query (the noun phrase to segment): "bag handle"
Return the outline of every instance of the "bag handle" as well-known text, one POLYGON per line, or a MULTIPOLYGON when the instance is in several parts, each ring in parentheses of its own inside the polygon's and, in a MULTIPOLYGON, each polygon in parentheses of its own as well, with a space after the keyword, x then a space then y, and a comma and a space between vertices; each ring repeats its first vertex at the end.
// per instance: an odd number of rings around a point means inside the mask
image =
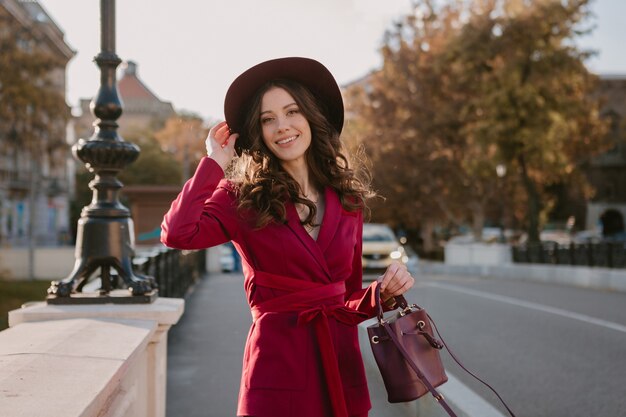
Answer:
MULTIPOLYGON (((379 324, 381 326, 383 321, 384 321, 382 301, 380 297, 380 283, 376 284, 375 292, 376 304, 378 312, 377 316, 379 324)), ((394 297, 396 305, 394 309, 398 309, 405 310, 410 306, 402 294, 394 297)))
MULTIPOLYGON (((376 285, 375 294, 378 311, 378 317, 379 325, 383 326, 393 342, 404 357, 407 362, 411 367, 433 396, 451 417, 456 417, 456 416, 445 400, 443 396, 436 390, 419 369, 403 346, 398 340, 396 335, 391 329, 389 325, 383 318, 383 312, 380 294, 380 285, 376 285)), ((453 353, 443 338, 431 316, 427 313, 429 319, 439 338, 450 355, 453 359, 464 371, 491 390, 497 397, 512 417, 516 416, 495 389, 466 368, 457 358, 453 353)), ((404 296, 400 295, 395 297, 398 309, 406 310, 409 306, 404 296)))

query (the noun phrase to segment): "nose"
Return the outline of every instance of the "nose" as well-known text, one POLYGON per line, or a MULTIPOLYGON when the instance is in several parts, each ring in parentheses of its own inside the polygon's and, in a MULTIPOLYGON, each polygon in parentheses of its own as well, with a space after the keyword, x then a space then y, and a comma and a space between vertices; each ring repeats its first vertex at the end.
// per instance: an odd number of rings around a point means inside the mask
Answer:
POLYGON ((288 120, 286 117, 280 116, 277 119, 278 126, 277 124, 278 130, 280 132, 284 132, 289 130, 289 125, 288 120))

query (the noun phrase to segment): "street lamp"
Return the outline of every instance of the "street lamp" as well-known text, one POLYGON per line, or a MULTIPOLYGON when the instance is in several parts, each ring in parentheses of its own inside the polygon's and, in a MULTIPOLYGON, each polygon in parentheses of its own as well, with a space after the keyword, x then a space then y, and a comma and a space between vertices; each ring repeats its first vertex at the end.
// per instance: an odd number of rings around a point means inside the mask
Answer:
POLYGON ((75 266, 69 276, 61 281, 53 281, 48 291, 48 304, 99 303, 148 303, 154 301, 157 293, 154 278, 133 273, 132 258, 134 254, 134 232, 130 211, 118 201, 118 192, 124 186, 115 176, 137 158, 140 151, 137 146, 122 139, 117 131, 118 125, 116 121, 122 114, 122 105, 117 91, 116 68, 121 62, 115 51, 115 0, 101 0, 101 51, 95 60, 101 71, 101 83, 98 93, 89 106, 96 119, 94 135, 87 140, 81 139, 72 148, 74 156, 84 162, 86 166, 95 176, 89 185, 93 192, 92 202, 82 210, 78 225, 75 266), (100 268, 101 290, 94 296, 87 296, 81 292, 92 274, 100 268), (120 284, 112 270, 124 281, 129 291, 128 296, 111 296, 110 292, 120 284))
POLYGON ((500 234, 499 239, 500 243, 506 243, 506 239, 504 231, 504 204, 503 187, 502 183, 507 171, 506 165, 502 164, 498 164, 496 167, 496 172, 498 179, 498 187, 500 196, 499 201, 500 199, 500 234))

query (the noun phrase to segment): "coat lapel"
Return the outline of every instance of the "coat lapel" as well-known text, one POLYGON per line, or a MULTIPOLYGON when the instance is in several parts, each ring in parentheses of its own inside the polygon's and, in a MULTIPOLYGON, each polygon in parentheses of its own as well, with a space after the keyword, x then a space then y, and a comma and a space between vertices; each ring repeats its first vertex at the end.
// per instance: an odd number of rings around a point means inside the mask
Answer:
POLYGON ((298 214, 294 204, 291 202, 286 203, 287 213, 287 226, 298 238, 304 246, 323 269, 328 278, 332 280, 324 254, 324 251, 332 240, 340 220, 341 212, 341 207, 338 196, 329 186, 325 191, 326 205, 321 227, 319 232, 317 241, 310 236, 300 222, 298 214))
POLYGON ((341 215, 341 206, 339 198, 331 187, 326 187, 325 194, 326 206, 322 224, 317 239, 317 244, 323 254, 328 247, 334 236, 340 221, 341 215))

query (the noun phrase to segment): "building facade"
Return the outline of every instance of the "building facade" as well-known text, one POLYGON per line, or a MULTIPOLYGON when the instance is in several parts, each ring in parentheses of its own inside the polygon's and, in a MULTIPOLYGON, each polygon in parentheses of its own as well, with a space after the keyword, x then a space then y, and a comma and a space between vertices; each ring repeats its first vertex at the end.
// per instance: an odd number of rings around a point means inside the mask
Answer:
MULTIPOLYGON (((69 241, 69 209, 72 175, 68 168, 68 162, 71 158, 67 135, 68 130, 65 121, 47 120, 45 131, 39 132, 37 148, 43 150, 37 156, 24 145, 19 133, 15 130, 15 121, 6 116, 0 123, 5 127, 13 127, 0 132, 0 172, 0 246, 25 246, 32 242, 37 245, 55 245, 69 241)), ((37 51, 54 57, 58 63, 46 78, 52 87, 61 97, 65 97, 66 77, 66 65, 76 53, 65 41, 63 32, 36 0, 0 0, 0 14, 5 21, 4 30, 11 28, 28 33, 28 41, 14 34, 3 33, 4 39, 10 39, 23 52, 37 51)), ((40 80, 32 80, 35 85, 40 80)))
POLYGON ((626 75, 601 75, 599 88, 596 93, 603 101, 602 115, 610 120, 609 137, 612 143, 612 148, 603 154, 592 159, 585 170, 588 178, 595 191, 595 196, 587 203, 586 228, 606 237, 617 237, 626 239, 624 225, 626 217, 626 81, 626 75))
MULTIPOLYGON (((123 73, 118 82, 118 91, 123 104, 122 116, 116 121, 119 125, 118 132, 123 138, 136 132, 144 131, 148 129, 155 130, 160 129, 168 118, 177 115, 171 102, 163 101, 152 92, 138 76, 138 66, 135 62, 129 61, 123 64, 123 73)), ((91 99, 80 99, 80 115, 75 118, 75 129, 77 137, 87 139, 93 135, 95 118, 91 113, 89 108, 91 99)))

